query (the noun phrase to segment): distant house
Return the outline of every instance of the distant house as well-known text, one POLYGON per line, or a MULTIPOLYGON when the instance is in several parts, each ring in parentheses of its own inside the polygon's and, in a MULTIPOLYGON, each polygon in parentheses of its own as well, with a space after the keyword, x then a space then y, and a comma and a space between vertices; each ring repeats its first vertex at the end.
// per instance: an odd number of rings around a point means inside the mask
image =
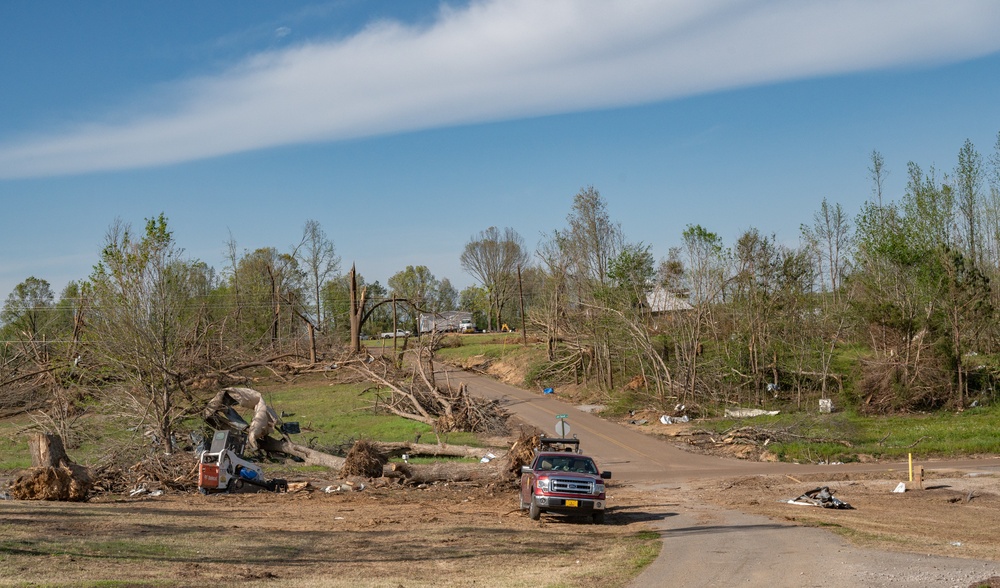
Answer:
POLYGON ((459 325, 463 319, 472 320, 472 313, 467 311, 443 311, 438 313, 424 313, 419 315, 419 329, 421 333, 428 333, 433 331, 444 332, 449 332, 458 330, 459 325))
POLYGON ((676 294, 657 285, 648 295, 646 303, 651 316, 650 327, 652 332, 659 332, 661 327, 665 328, 678 316, 694 309, 692 305, 676 294))
POLYGON ((656 286, 647 296, 647 305, 651 314, 654 316, 693 310, 694 307, 685 300, 674 293, 667 290, 660 286, 656 286))

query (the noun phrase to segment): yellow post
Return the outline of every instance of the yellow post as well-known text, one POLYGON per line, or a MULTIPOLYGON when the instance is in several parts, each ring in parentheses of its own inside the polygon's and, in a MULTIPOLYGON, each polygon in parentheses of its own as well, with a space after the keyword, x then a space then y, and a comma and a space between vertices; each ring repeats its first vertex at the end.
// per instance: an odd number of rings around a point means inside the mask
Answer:
POLYGON ((912 482, 913 480, 913 472, 912 457, 912 453, 908 453, 909 473, 909 481, 912 482))

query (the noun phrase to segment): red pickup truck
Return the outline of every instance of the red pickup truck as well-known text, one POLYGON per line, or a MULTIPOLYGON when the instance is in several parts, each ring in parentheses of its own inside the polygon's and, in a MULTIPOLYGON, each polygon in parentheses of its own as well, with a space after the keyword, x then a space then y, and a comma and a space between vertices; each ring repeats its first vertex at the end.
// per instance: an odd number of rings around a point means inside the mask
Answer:
POLYGON ((605 481, 611 478, 611 471, 601 472, 592 458, 581 454, 579 450, 579 440, 543 438, 531 464, 523 466, 521 471, 520 502, 521 509, 527 509, 532 520, 538 520, 542 512, 591 517, 594 523, 600 524, 604 522, 606 504, 605 481))

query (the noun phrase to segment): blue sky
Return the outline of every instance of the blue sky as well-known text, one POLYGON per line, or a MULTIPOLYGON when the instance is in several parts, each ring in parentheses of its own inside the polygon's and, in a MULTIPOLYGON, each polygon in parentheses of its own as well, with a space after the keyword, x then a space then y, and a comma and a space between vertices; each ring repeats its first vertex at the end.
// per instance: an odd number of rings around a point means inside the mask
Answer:
POLYGON ((116 217, 141 228, 144 219, 165 213, 180 248, 222 271, 229 237, 242 251, 271 246, 286 251, 299 241, 305 220, 317 219, 334 242, 346 270, 353 261, 366 279, 383 281, 408 265, 422 264, 461 288, 473 282, 458 265, 463 245, 488 226, 514 227, 533 250, 543 235, 563 226, 574 195, 585 186, 597 187, 630 241, 647 243, 661 259, 689 224, 701 224, 730 242, 751 226, 793 245, 824 197, 853 215, 871 195, 867 169, 873 148, 883 153, 889 172, 886 195, 894 200, 903 194, 907 161, 950 172, 967 137, 988 158, 1000 130, 1000 6, 994 0, 494 0, 442 2, 415 0, 91 2, 12 0, 0 3, 0 80, 0 297, 30 275, 48 280, 57 294, 70 280, 86 278, 116 217))

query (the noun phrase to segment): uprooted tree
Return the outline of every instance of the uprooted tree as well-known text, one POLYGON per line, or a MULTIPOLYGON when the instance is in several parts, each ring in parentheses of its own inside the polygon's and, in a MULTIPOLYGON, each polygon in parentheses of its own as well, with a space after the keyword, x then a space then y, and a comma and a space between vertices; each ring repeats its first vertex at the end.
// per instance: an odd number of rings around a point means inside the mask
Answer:
POLYGON ((37 500, 84 501, 94 481, 89 469, 73 462, 66 453, 61 439, 58 435, 36 434, 29 441, 32 463, 32 468, 17 478, 10 486, 10 493, 15 499, 37 500))
POLYGON ((368 362, 352 364, 352 368, 387 391, 387 395, 379 395, 379 406, 396 415, 430 425, 437 433, 457 431, 498 434, 507 433, 508 412, 496 401, 479 398, 470 394, 464 382, 453 383, 445 371, 445 383, 438 382, 434 367, 433 352, 436 336, 430 335, 426 343, 415 348, 413 360, 404 366, 380 357, 368 362))

